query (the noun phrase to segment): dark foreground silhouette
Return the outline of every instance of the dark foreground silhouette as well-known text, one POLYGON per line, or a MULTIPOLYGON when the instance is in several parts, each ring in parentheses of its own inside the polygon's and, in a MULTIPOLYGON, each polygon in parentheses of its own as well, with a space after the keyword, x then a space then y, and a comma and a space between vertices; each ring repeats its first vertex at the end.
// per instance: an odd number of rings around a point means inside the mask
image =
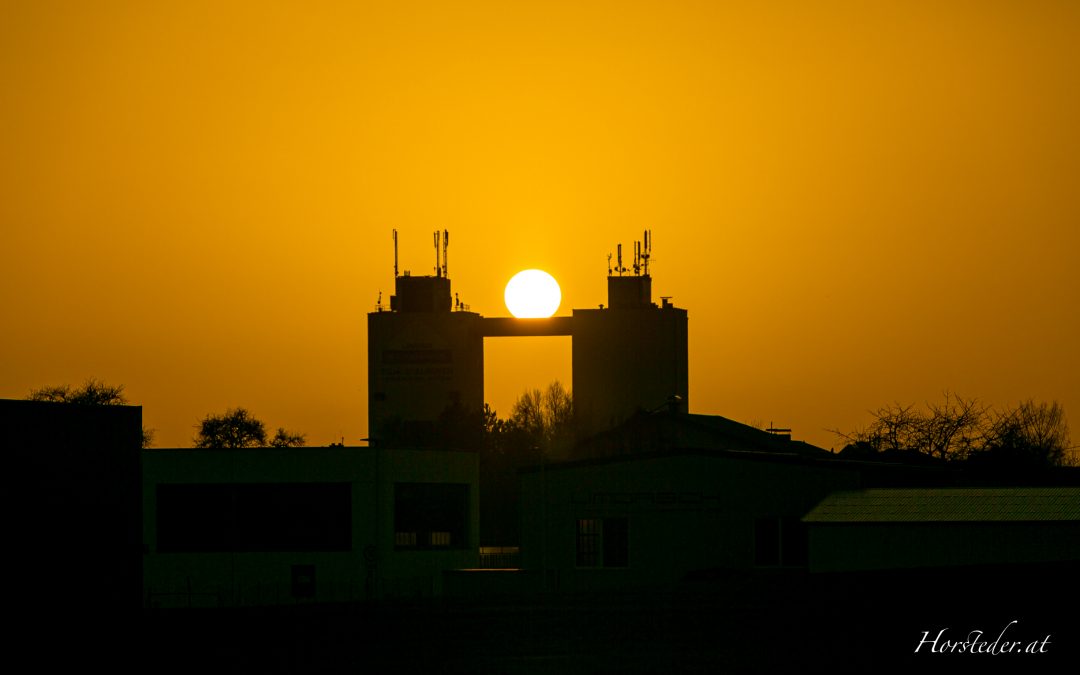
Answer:
POLYGON ((423 600, 376 604, 304 606, 266 610, 170 610, 145 613, 140 632, 142 664, 152 672, 347 672, 512 673, 1063 672, 1080 657, 1080 623, 1074 603, 1080 586, 1077 564, 1058 566, 808 577, 805 573, 707 573, 664 591, 472 600, 423 600), (1002 643, 1020 643, 1012 651, 1003 651, 1002 643), (963 652, 951 642, 970 642, 963 652), (1023 651, 1035 643, 1036 653, 1023 651))

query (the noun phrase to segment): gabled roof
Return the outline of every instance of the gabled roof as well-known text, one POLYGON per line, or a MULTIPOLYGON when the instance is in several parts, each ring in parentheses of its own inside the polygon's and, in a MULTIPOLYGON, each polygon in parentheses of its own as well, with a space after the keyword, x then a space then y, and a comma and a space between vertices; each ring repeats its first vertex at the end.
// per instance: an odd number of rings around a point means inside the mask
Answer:
POLYGON ((802 519, 808 523, 865 523, 948 522, 987 522, 1080 521, 1080 487, 1050 487, 1046 488, 950 488, 872 489, 832 493, 802 519))
POLYGON ((716 415, 656 413, 649 413, 641 411, 617 427, 580 442, 573 453, 578 457, 606 457, 687 448, 715 450, 771 452, 818 456, 830 455, 827 451, 804 442, 791 440, 789 435, 778 435, 716 415))

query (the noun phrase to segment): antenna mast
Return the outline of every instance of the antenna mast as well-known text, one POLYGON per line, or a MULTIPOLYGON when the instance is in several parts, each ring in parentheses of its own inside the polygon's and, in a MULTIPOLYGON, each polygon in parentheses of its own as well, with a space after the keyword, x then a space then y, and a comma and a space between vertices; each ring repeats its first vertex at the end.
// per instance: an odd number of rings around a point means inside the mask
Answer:
POLYGON ((443 245, 442 268, 442 276, 448 278, 448 243, 449 239, 448 230, 443 230, 443 245))
POLYGON ((398 233, 396 229, 393 229, 394 256, 394 275, 396 279, 398 275, 398 233))
POLYGON ((651 256, 651 230, 644 230, 644 247, 642 256, 644 275, 649 276, 649 260, 651 256))
POLYGON ((620 243, 617 247, 617 271, 621 277, 624 270, 622 263, 622 244, 620 243))
POLYGON ((436 261, 435 272, 437 277, 441 276, 440 246, 440 235, 439 231, 434 231, 434 244, 436 255, 436 261))

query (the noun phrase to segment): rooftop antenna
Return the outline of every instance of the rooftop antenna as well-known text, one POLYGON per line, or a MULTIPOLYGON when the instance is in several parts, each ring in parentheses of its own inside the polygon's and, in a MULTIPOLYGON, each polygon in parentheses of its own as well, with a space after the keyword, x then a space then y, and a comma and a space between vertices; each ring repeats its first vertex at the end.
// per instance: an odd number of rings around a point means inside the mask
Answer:
POLYGON ((436 274, 435 276, 437 277, 441 276, 440 246, 440 233, 436 230, 434 233, 434 243, 436 255, 436 264, 435 268, 436 274))
POLYGON ((612 258, 612 254, 608 252, 607 257, 607 268, 608 276, 611 276, 612 272, 611 262, 612 258))
POLYGON ((448 278, 448 243, 449 239, 448 230, 443 230, 443 243, 442 276, 448 278))
POLYGON ((641 241, 634 241, 634 259, 633 268, 635 276, 639 276, 641 267, 640 263, 641 257, 641 241))
POLYGON ((617 270, 619 273, 621 277, 624 270, 622 263, 622 244, 620 243, 617 247, 617 270))
POLYGON ((643 266, 644 275, 649 276, 649 260, 651 256, 651 230, 645 229, 644 235, 643 266))
POLYGON ((398 276, 398 233, 396 229, 393 229, 394 256, 394 275, 396 279, 398 276))

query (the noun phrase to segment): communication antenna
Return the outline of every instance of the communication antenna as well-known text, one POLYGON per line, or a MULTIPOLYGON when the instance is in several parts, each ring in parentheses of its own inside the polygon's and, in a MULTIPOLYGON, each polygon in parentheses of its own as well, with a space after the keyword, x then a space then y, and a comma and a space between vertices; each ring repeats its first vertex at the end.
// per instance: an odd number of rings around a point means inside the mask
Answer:
POLYGON ((639 276, 641 267, 640 263, 641 259, 641 241, 634 241, 634 259, 633 268, 635 276, 639 276))
POLYGON ((448 278, 448 245, 449 239, 448 230, 443 230, 443 243, 442 276, 448 278))
POLYGON ((436 264, 435 269, 437 277, 441 276, 440 246, 440 233, 436 230, 434 233, 434 244, 436 255, 436 264))
POLYGON ((617 270, 619 273, 621 277, 624 270, 622 263, 622 244, 620 243, 617 247, 617 270))
POLYGON ((652 244, 651 237, 651 230, 646 229, 644 232, 644 236, 643 265, 644 275, 649 276, 649 262, 651 255, 651 248, 652 244))
POLYGON ((608 276, 611 276, 612 272, 611 262, 612 258, 612 254, 608 252, 607 257, 607 268, 608 276))
POLYGON ((394 275, 396 279, 398 276, 398 233, 396 229, 393 229, 394 256, 394 275))

